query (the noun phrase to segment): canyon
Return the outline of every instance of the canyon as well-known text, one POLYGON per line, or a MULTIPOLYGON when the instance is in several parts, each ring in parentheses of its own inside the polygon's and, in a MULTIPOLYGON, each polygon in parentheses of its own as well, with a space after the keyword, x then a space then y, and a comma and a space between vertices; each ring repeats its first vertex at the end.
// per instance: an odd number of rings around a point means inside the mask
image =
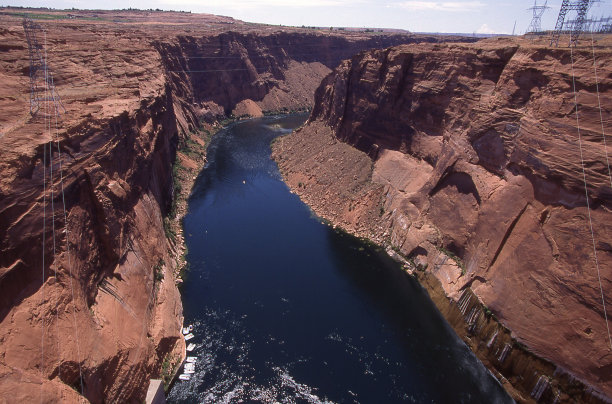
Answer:
POLYGON ((608 402, 612 396, 612 353, 602 299, 612 302, 612 251, 609 246, 611 194, 607 152, 601 132, 610 133, 612 76, 609 38, 599 38, 592 48, 589 40, 576 50, 547 48, 547 44, 512 38, 495 38, 472 44, 420 44, 363 52, 341 63, 317 88, 314 108, 306 126, 274 143, 274 155, 289 186, 320 216, 347 231, 384 246, 419 278, 450 323, 519 402, 608 402))
POLYGON ((185 208, 176 202, 179 193, 189 193, 189 185, 204 162, 204 156, 193 152, 191 146, 205 147, 209 136, 227 117, 258 116, 268 112, 307 108, 313 104, 315 90, 324 77, 343 60, 363 50, 409 43, 440 42, 451 38, 400 33, 316 30, 251 24, 213 15, 155 11, 80 11, 32 10, 1 8, 0 13, 0 167, 3 174, 0 183, 0 394, 15 401, 74 402, 142 402, 150 378, 169 378, 184 355, 185 344, 181 335, 182 307, 178 287, 184 252, 179 220, 185 208), (49 110, 48 95, 40 100, 47 108, 30 114, 30 55, 21 20, 25 11, 43 28, 36 31, 61 102, 59 117, 49 110))
POLYGON ((275 142, 274 154, 289 186, 319 215, 338 227, 387 247, 421 282, 446 318, 518 402, 609 402, 612 392, 612 354, 608 345, 601 295, 611 301, 610 190, 598 104, 609 134, 612 79, 610 39, 598 38, 595 48, 553 49, 518 38, 475 39, 398 33, 321 30, 252 24, 213 15, 154 11, 80 11, 28 10, 44 29, 43 42, 63 109, 57 122, 30 113, 29 54, 22 23, 23 9, 1 8, 0 13, 0 245, 0 397, 51 402, 142 402, 150 378, 169 377, 184 354, 181 299, 178 287, 184 254, 180 219, 185 207, 176 201, 184 196, 206 160, 200 151, 224 120, 313 107, 310 119, 302 129, 275 142), (587 210, 575 112, 573 74, 590 206, 587 210), (588 216, 592 217, 599 273, 594 262, 588 216), (53 170, 53 186, 43 181, 53 170), (600 80, 595 82, 593 52, 600 80))

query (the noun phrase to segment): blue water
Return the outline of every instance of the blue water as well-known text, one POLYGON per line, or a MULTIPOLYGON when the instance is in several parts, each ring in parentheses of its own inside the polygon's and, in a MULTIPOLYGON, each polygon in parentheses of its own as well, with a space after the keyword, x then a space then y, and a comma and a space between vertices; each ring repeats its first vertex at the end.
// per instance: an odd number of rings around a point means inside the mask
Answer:
POLYGON ((282 182, 277 166, 270 158, 270 142, 277 136, 288 133, 306 119, 305 114, 258 119, 237 123, 215 136, 208 150, 209 163, 198 178, 184 222, 190 268, 182 291, 185 322, 195 324, 196 372, 190 381, 177 381, 167 398, 173 403, 217 402, 316 403, 322 402, 363 403, 504 403, 512 401, 497 382, 449 327, 421 287, 382 252, 324 224, 282 182))

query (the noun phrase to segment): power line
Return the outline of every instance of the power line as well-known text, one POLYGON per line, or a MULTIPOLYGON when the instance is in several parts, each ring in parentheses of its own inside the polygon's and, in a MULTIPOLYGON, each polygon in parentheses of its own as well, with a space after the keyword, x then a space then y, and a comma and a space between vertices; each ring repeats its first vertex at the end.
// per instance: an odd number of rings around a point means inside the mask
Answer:
MULTIPOLYGON (((43 150, 43 222, 42 245, 42 274, 41 297, 40 311, 42 332, 41 335, 41 379, 44 379, 44 350, 45 320, 43 311, 44 301, 45 268, 46 221, 46 149, 46 145, 44 145, 43 150)), ((43 404, 43 383, 41 383, 40 394, 40 400, 43 404)), ((46 128, 46 116, 45 118, 45 130, 46 128)))
MULTIPOLYGON (((78 335, 78 328, 76 318, 76 301, 74 292, 72 268, 69 237, 67 214, 66 209, 65 194, 63 178, 63 172, 61 154, 59 139, 57 135, 58 124, 57 119, 59 112, 56 104, 55 127, 56 133, 55 133, 58 156, 59 166, 60 182, 62 199, 66 245, 66 252, 68 263, 69 276, 73 307, 73 324, 75 332, 75 339, 77 351, 77 359, 79 366, 79 376, 81 391, 81 395, 84 395, 84 388, 82 371, 80 349, 80 343, 78 335)), ((53 85, 53 76, 51 76, 51 81, 53 85)))
POLYGON ((587 184, 584 159, 583 155, 581 135, 579 121, 577 97, 574 68, 573 48, 570 46, 572 81, 574 96, 576 121, 579 147, 581 164, 585 193, 586 203, 588 214, 588 222, 593 248, 593 254, 595 262, 602 301, 603 310, 610 347, 612 351, 612 339, 609 326, 602 284, 594 234, 592 220, 587 184))
MULTIPOLYGON (((596 87, 598 103, 602 133, 603 140, 609 179, 611 187, 612 189, 612 175, 610 167, 609 159, 605 137, 605 130, 604 126, 600 95, 595 53, 594 44, 593 32, 591 32, 592 47, 593 59, 593 65, 596 83, 596 87)), ((598 277, 603 308, 604 308, 604 314, 606 321, 609 342, 610 344, 610 348, 612 351, 612 339, 608 322, 606 310, 605 301, 599 268, 598 266, 598 277)))
POLYGON ((612 188, 612 175, 610 167, 609 158, 606 141, 605 134, 604 121, 602 111, 600 94, 599 89, 598 73, 597 72, 595 51, 594 44, 593 32, 591 32, 592 48, 593 60, 593 64, 596 86, 598 105, 602 133, 602 137, 606 159, 606 162, 608 170, 608 174, 611 188, 612 188))
MULTIPOLYGON (((47 163, 47 143, 43 147, 43 223, 42 246, 42 270, 41 303, 40 307, 42 331, 41 336, 41 378, 45 379, 44 363, 45 341, 45 317, 43 308, 45 304, 45 295, 44 290, 46 276, 45 272, 46 238, 47 194, 50 190, 52 246, 55 285, 60 286, 56 260, 58 249, 56 236, 55 213, 55 189, 53 167, 53 141, 57 143, 59 171, 64 220, 64 231, 66 235, 66 249, 73 305, 73 320, 81 389, 81 396, 84 396, 84 389, 76 313, 76 303, 72 279, 72 265, 70 253, 68 226, 63 179, 63 171, 58 132, 58 118, 61 110, 66 111, 55 89, 53 75, 49 68, 47 56, 47 38, 46 33, 41 26, 24 17, 23 25, 30 55, 30 98, 30 112, 32 116, 43 115, 44 132, 49 134, 50 139, 48 143, 49 153, 49 158, 47 163), (41 32, 44 38, 43 46, 38 41, 41 32), (47 164, 49 164, 49 185, 47 188, 47 164)), ((61 367, 62 363, 61 346, 61 338, 59 332, 59 306, 55 305, 55 317, 58 363, 58 377, 61 381, 61 367)), ((43 383, 41 383, 40 398, 44 403, 43 390, 43 383)))
MULTIPOLYGON (((30 61, 30 112, 33 117, 38 113, 42 102, 49 101, 58 102, 61 108, 66 111, 55 88, 47 79, 50 72, 46 57, 46 35, 40 25, 34 22, 28 17, 24 17, 22 24, 25 33, 30 61), (45 47, 41 45, 38 39, 41 33, 44 35, 45 47)), ((44 109, 45 113, 49 113, 49 109, 44 109)))
MULTIPOLYGON (((53 264, 55 264, 57 252, 56 254, 55 203, 55 188, 53 178, 53 159, 52 140, 49 143, 49 161, 50 189, 51 193, 50 197, 51 205, 51 216, 53 264)), ((47 67, 47 43, 46 32, 43 31, 44 37, 44 61, 43 65, 44 71, 44 99, 51 98, 49 93, 50 83, 49 73, 47 67)), ((55 325, 57 340, 58 373, 58 377, 61 381, 61 348, 59 334, 59 310, 56 306, 55 311, 56 316, 55 325)), ((47 125, 46 129, 50 137, 53 138, 51 127, 51 106, 49 102, 45 102, 45 121, 47 125)), ((54 265, 53 268, 55 280, 55 284, 59 287, 57 272, 57 265, 54 265)))
POLYGON ((39 43, 36 33, 42 31, 42 28, 36 23, 28 17, 24 17, 22 24, 23 26, 28 46, 30 62, 30 111, 31 115, 35 115, 40 108, 39 92, 41 91, 40 77, 43 72, 44 61, 42 53, 41 54, 42 47, 39 43))

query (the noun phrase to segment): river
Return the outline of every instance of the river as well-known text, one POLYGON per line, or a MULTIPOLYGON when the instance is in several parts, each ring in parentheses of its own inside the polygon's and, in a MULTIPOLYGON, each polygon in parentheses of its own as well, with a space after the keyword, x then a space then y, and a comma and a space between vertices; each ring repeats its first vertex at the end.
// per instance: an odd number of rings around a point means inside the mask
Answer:
POLYGON ((168 394, 169 403, 221 402, 344 403, 508 403, 512 401, 497 381, 450 328, 420 285, 379 249, 333 229, 317 218, 283 182, 274 161, 270 157, 270 141, 303 123, 307 116, 302 114, 245 121, 233 124, 216 135, 209 146, 207 165, 197 179, 184 223, 190 268, 182 288, 185 324, 194 324, 196 371, 190 381, 177 381, 168 394))

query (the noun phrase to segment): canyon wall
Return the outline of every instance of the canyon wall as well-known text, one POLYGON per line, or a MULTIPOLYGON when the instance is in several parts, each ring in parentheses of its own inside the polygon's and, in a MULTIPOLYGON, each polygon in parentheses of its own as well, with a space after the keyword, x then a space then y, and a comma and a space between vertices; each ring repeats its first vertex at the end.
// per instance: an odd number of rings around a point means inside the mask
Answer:
POLYGON ((160 55, 145 43, 138 45, 126 38, 118 40, 97 27, 73 31, 69 28, 47 30, 46 42, 56 87, 65 108, 56 125, 55 117, 44 118, 45 109, 30 117, 27 47, 19 20, 3 30, 1 54, 3 91, 1 150, 0 213, 0 395, 16 401, 83 402, 80 392, 91 402, 142 402, 150 376, 159 375, 162 361, 171 351, 179 358, 184 347, 179 331, 182 321, 182 305, 173 277, 174 264, 161 220, 172 200, 172 166, 178 137, 171 92, 163 79, 148 73, 160 69, 160 55), (95 41, 100 48, 92 48, 88 40, 95 41), (62 208, 65 197, 66 221, 62 208))
POLYGON ((60 11, 49 11, 38 40, 45 48, 57 92, 63 101, 59 118, 44 119, 45 109, 30 115, 29 55, 20 16, 10 12, 0 12, 0 170, 0 358, 0 396, 20 401, 69 402, 142 402, 150 378, 171 373, 173 365, 184 356, 184 342, 181 336, 182 308, 176 281, 183 250, 179 238, 169 237, 169 218, 177 227, 180 219, 172 214, 176 189, 173 166, 188 159, 180 148, 201 138, 192 135, 203 125, 211 124, 230 115, 257 115, 264 111, 309 107, 320 80, 341 60, 360 50, 417 41, 439 41, 440 38, 405 35, 317 32, 246 24, 222 17, 181 13, 121 12, 74 12, 65 20, 60 11))
POLYGON ((595 81, 592 48, 552 49, 501 37, 473 44, 434 44, 395 47, 362 53, 344 62, 323 80, 316 93, 314 110, 304 128, 274 144, 274 154, 289 185, 316 213, 355 234, 371 239, 400 253, 414 270, 425 271, 424 284, 438 282, 454 308, 443 298, 433 298, 454 326, 458 317, 465 322, 462 335, 519 401, 606 402, 612 397, 612 353, 602 303, 602 291, 607 303, 612 302, 611 187, 600 118, 599 99, 606 133, 610 133, 612 90, 612 53, 606 38, 594 48, 599 83, 595 81), (581 153, 584 161, 590 208, 585 197, 581 153), (575 78, 579 125, 575 114, 573 74, 575 78), (596 267, 590 225, 591 218, 598 263, 596 267))
POLYGON ((315 32, 285 32, 280 30, 264 34, 260 32, 225 32, 218 35, 201 37, 178 35, 175 39, 158 41, 154 44, 164 59, 165 72, 173 81, 181 83, 181 98, 195 102, 200 115, 209 122, 232 115, 237 116, 247 115, 258 116, 267 111, 284 111, 312 107, 314 91, 325 76, 343 60, 365 49, 382 48, 400 44, 443 41, 444 37, 397 34, 362 35, 358 34, 343 35, 315 32))

